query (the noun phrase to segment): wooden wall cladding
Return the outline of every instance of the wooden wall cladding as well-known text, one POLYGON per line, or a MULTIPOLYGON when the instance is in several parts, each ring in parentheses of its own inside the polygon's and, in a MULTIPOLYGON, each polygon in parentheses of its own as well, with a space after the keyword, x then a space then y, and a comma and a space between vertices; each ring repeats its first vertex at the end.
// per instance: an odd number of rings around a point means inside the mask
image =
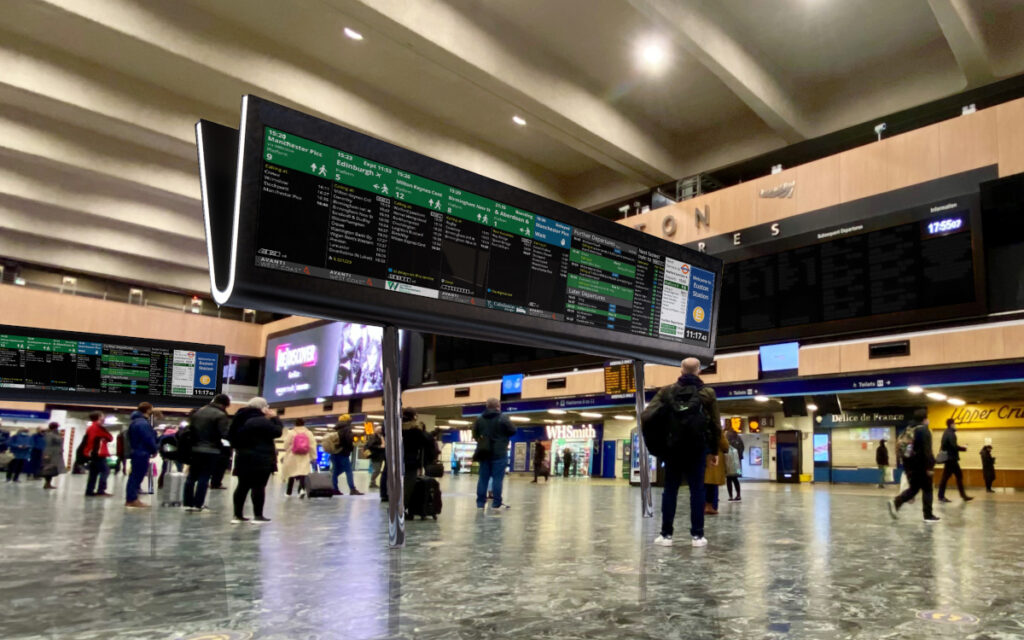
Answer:
POLYGON ((1024 99, 998 105, 995 109, 997 121, 998 153, 1000 176, 1006 176, 1018 173, 1024 172, 1024 99))
POLYGON ((45 291, 10 285, 0 285, 0 324, 39 328, 219 345, 224 345, 227 354, 262 357, 264 349, 264 333, 261 325, 175 311, 45 291))

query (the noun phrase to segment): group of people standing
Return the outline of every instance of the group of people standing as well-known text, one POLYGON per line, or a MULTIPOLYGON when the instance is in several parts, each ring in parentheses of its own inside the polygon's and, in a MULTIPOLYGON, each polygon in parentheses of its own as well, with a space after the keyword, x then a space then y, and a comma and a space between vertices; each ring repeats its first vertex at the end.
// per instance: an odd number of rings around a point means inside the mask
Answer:
POLYGON ((66 471, 63 459, 63 438, 58 422, 51 422, 46 429, 38 428, 35 433, 30 433, 29 429, 22 427, 12 435, 0 429, 0 455, 4 456, 6 464, 6 482, 18 483, 22 474, 31 478, 44 480, 44 489, 55 489, 53 479, 66 471))

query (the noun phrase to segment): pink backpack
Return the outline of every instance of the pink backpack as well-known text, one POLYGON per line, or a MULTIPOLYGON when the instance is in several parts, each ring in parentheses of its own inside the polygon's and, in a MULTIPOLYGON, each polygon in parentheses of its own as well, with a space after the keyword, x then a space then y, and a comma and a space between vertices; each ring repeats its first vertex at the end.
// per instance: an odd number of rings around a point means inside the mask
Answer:
POLYGON ((304 455, 308 454, 310 450, 310 443, 308 435, 300 432, 294 436, 291 447, 291 451, 293 454, 304 455))

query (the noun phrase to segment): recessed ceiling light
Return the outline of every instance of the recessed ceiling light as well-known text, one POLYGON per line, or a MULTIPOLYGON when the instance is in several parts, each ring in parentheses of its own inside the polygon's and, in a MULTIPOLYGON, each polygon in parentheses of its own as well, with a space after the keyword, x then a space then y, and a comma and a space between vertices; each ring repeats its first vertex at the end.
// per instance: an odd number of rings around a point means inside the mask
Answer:
POLYGON ((766 396, 760 395, 756 395, 758 396, 754 396, 754 400, 758 402, 768 402, 770 398, 766 396))
POLYGON ((638 44, 637 55, 638 63, 641 68, 650 71, 659 71, 665 67, 668 60, 668 48, 665 42, 658 38, 647 38, 638 44))
POLYGON ((359 41, 364 39, 363 35, 359 32, 346 26, 343 31, 346 36, 351 39, 359 41))
POLYGON ((527 417, 523 416, 511 416, 510 419, 511 421, 516 422, 525 423, 530 421, 531 420, 527 417))
POLYGON ((930 392, 926 394, 928 398, 939 401, 947 400, 947 396, 945 394, 938 392, 930 392))
POLYGON ((367 415, 366 418, 370 420, 383 420, 386 418, 382 415, 367 415))
POLYGON ((635 416, 619 414, 614 416, 614 419, 619 420, 635 420, 635 416))
POLYGON ((470 421, 454 419, 450 419, 449 422, 450 424, 461 425, 468 425, 472 424, 470 421))
POLYGON ((962 406, 966 404, 965 400, 958 398, 948 398, 947 401, 950 404, 956 406, 962 406))
POLYGON ((602 417, 602 414, 594 412, 581 412, 579 415, 583 417, 596 419, 602 417))
POLYGON ((924 389, 922 387, 918 386, 911 386, 907 388, 907 392, 914 394, 919 394, 923 393, 924 389))
POLYGON ((818 410, 818 406, 814 404, 808 404, 807 403, 806 408, 811 411, 816 411, 818 410))
POLYGON ((567 413, 567 411, 562 409, 549 409, 548 412, 549 413, 553 415, 563 415, 567 413))
POLYGON ((512 119, 515 124, 520 126, 524 126, 528 123, 525 119, 518 115, 514 115, 512 119))

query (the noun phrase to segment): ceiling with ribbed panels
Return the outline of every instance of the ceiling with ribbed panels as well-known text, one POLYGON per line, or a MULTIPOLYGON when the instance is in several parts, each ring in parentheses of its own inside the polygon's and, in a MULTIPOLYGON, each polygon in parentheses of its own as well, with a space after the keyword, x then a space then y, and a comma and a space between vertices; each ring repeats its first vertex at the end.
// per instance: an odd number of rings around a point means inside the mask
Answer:
POLYGON ((236 126, 240 95, 251 92, 485 175, 581 207, 592 207, 660 184, 1024 72, 1024 7, 1017 0, 774 0, 297 0, 6 0, 0 23, 0 257, 187 291, 209 290, 192 126, 201 117, 236 126), (639 62, 638 49, 659 44, 664 62, 639 62), (346 26, 363 34, 361 42, 344 37, 346 26))

